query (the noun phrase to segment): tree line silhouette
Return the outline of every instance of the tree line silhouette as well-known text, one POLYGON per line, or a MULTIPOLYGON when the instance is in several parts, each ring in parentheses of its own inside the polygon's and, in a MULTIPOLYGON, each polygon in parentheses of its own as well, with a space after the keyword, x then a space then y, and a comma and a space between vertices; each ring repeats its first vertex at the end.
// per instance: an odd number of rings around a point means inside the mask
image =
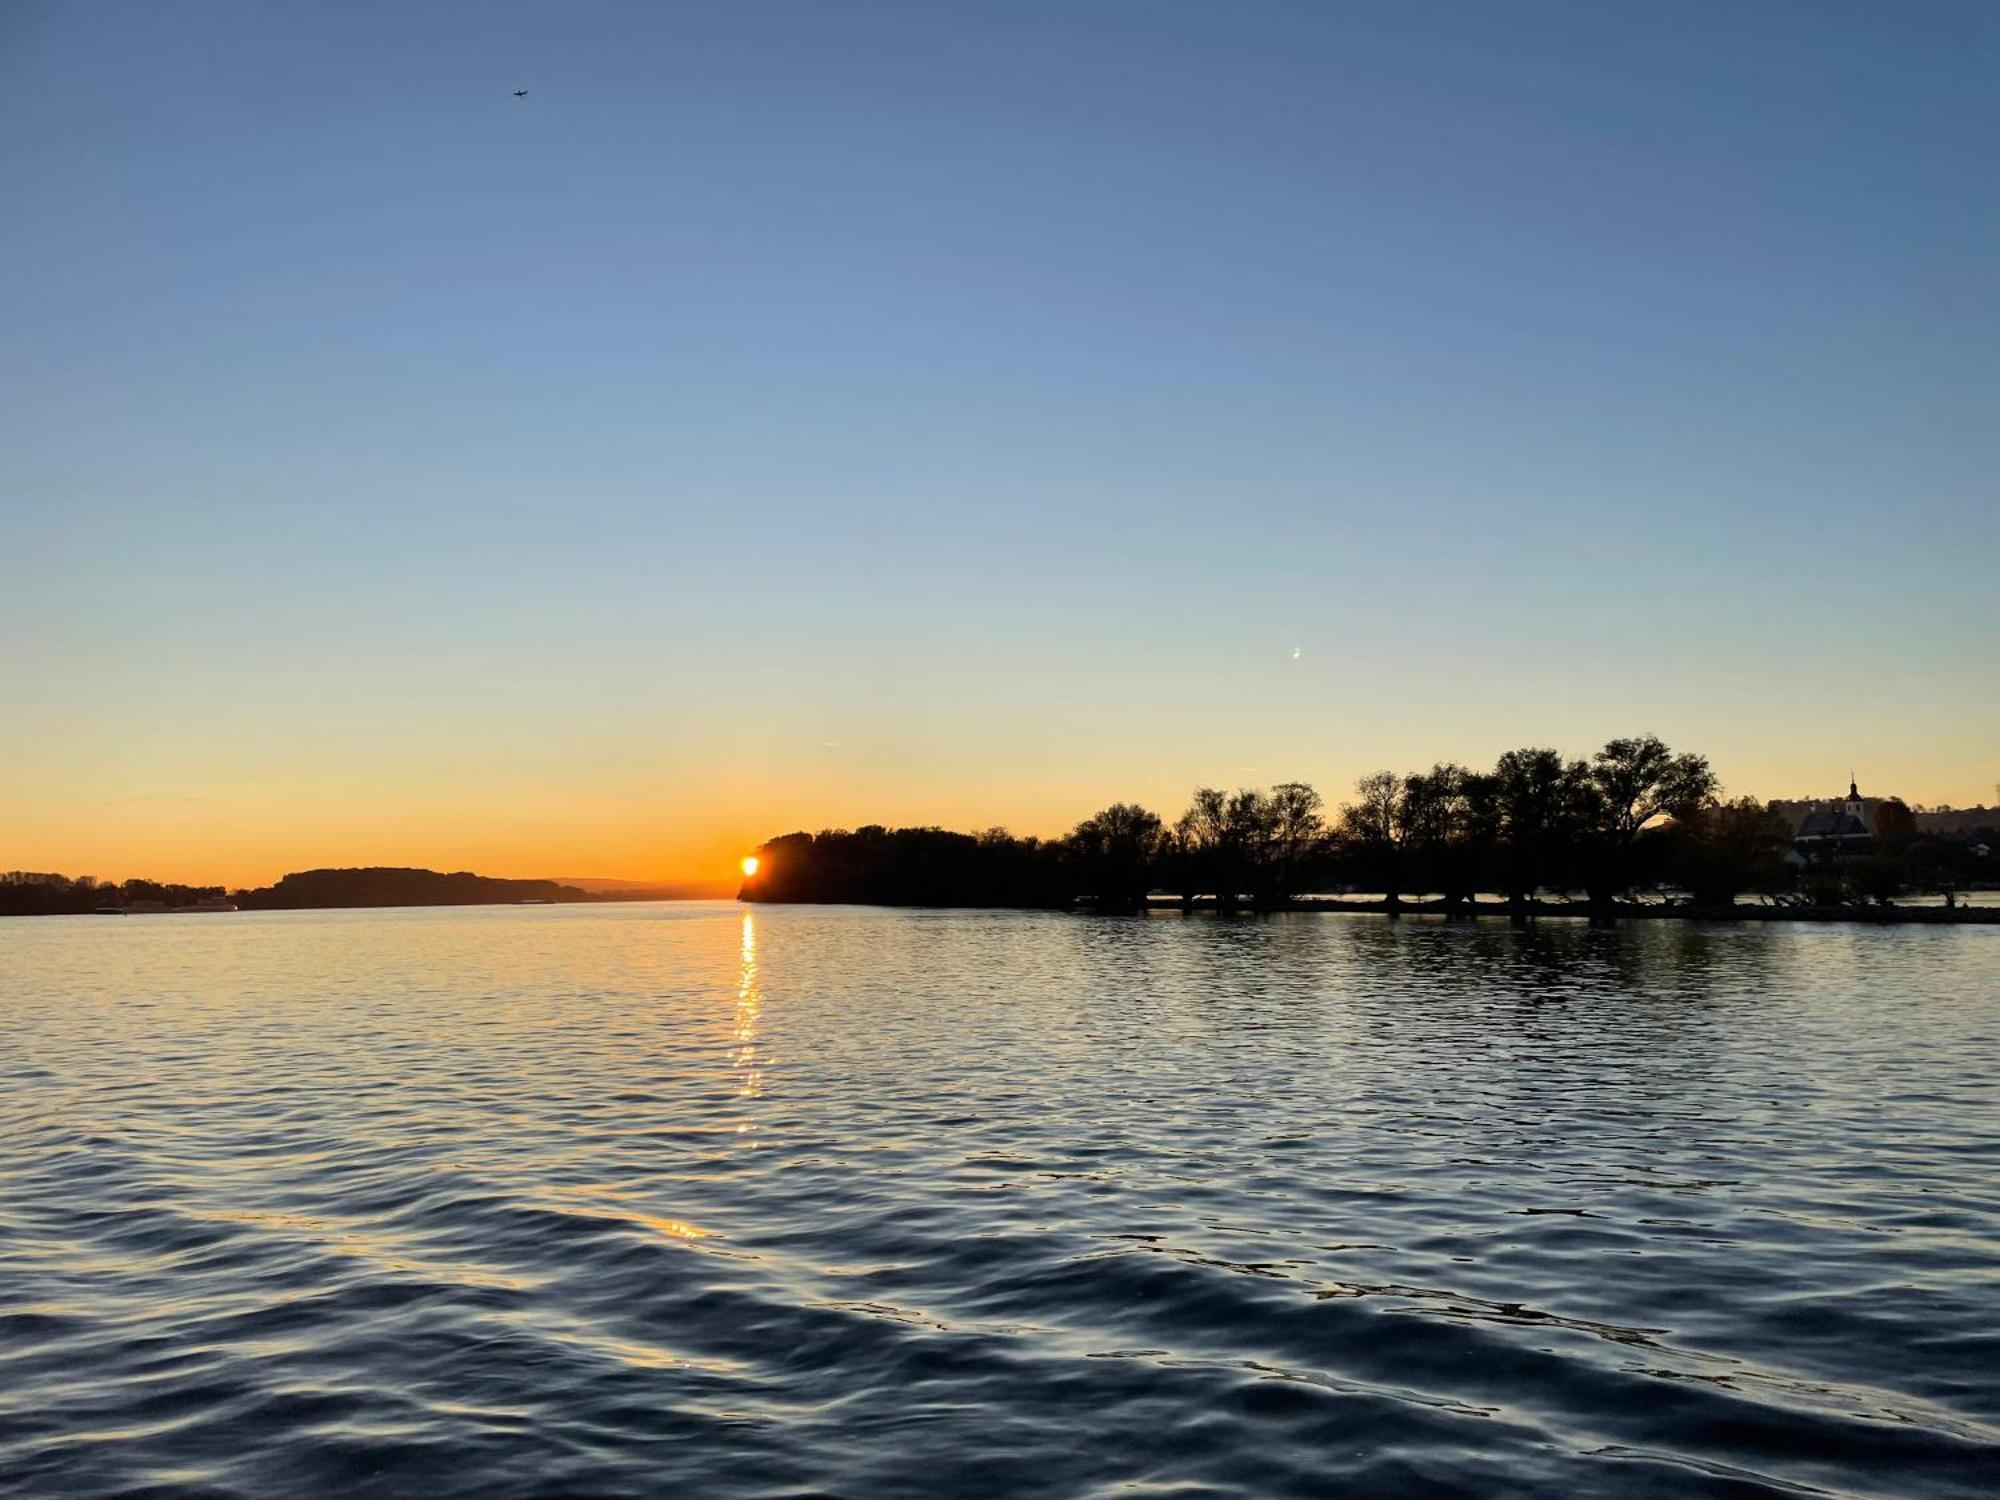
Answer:
POLYGON ((164 907, 184 907, 224 898, 223 886, 196 886, 139 879, 103 882, 89 876, 72 878, 49 872, 9 871, 0 874, 0 915, 36 915, 92 912, 99 909, 152 903, 164 907))
MULTIPOLYGON (((347 869, 318 869, 288 874, 270 886, 229 892, 226 900, 245 910, 480 904, 580 902, 592 899, 583 889, 546 880, 487 877, 463 871, 447 873, 405 867, 368 867, 347 869)), ((116 882, 38 872, 15 871, 0 874, 0 915, 38 915, 120 910, 184 909, 225 899, 224 887, 167 884, 141 879, 116 882)))
POLYGON ((1785 859, 1792 831, 1784 817, 1752 797, 1725 800, 1708 761, 1647 735, 1612 740, 1587 760, 1543 748, 1509 750, 1487 771, 1446 762, 1407 775, 1383 770, 1359 779, 1352 799, 1330 814, 1317 790, 1302 781, 1231 792, 1201 786, 1172 824, 1146 808, 1121 801, 1085 819, 1062 839, 1017 838, 1001 827, 967 835, 929 827, 788 834, 764 844, 740 895, 752 901, 1049 907, 1134 911, 1159 891, 1223 910, 1281 910, 1305 892, 1356 889, 1381 893, 1380 906, 1392 914, 1408 908, 1410 892, 1431 894, 1444 912, 1466 911, 1480 892, 1497 893, 1517 918, 1532 914, 1540 891, 1580 892, 1591 915, 1608 920, 1634 889, 1670 881, 1701 907, 1728 907, 1744 892, 1790 890, 1797 878, 1785 859))
MULTIPOLYGON (((967 835, 934 827, 791 833, 765 843, 739 895, 753 901, 1137 910, 1160 892, 1222 910, 1276 911, 1308 893, 1367 890, 1392 914, 1427 896, 1426 908, 1463 913, 1480 893, 1498 894, 1517 919, 1544 908, 1539 892, 1582 893, 1591 914, 1608 918, 1633 890, 1667 883, 1699 909, 1729 908, 1747 891, 1811 904, 1886 903, 1908 888, 1953 891, 2000 877, 2000 831, 1977 824, 1945 838, 1921 835, 1909 808, 1892 799, 1878 806, 1869 856, 1798 867, 1787 861, 1792 824, 1774 808, 1747 796, 1725 801, 1707 760, 1642 736, 1611 741, 1587 761, 1541 747, 1508 751, 1487 771, 1444 762, 1407 775, 1381 770, 1358 780, 1352 800, 1329 812, 1316 789, 1302 782, 1228 792, 1202 786, 1173 824, 1137 804, 1113 803, 1056 840, 1014 836, 1002 827, 967 835)), ((631 900, 632 893, 419 869, 373 867, 295 872, 267 887, 229 892, 227 900, 247 909, 631 900)), ((222 899, 225 888, 15 871, 0 874, 0 915, 185 908, 222 899)))

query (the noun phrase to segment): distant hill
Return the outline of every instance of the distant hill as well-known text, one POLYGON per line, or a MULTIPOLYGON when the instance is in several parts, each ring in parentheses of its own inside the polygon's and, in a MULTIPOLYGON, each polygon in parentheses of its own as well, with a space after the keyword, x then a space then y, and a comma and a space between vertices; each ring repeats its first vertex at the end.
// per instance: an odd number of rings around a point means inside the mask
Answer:
POLYGON ((589 899, 586 891, 551 880, 502 879, 465 872, 444 873, 416 868, 368 867, 348 869, 320 869, 288 874, 269 887, 235 893, 235 903, 247 910, 485 904, 532 902, 575 902, 589 899))
POLYGON ((1916 811, 1915 822, 1919 832, 1938 835, 1971 834, 1991 830, 2000 830, 2000 806, 1989 807, 1983 805, 1970 808, 1956 808, 1942 807, 1916 811))

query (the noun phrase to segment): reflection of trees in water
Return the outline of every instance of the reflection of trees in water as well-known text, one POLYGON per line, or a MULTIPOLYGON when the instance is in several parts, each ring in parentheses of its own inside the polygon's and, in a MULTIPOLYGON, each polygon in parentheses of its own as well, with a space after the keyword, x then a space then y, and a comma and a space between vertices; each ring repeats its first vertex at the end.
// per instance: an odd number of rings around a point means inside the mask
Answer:
POLYGON ((1586 1098, 1637 1113, 1701 1096, 1720 1056, 1761 1030, 1760 1004, 1787 949, 1783 934, 1689 923, 1640 924, 1604 931, 1575 920, 1528 926, 1298 914, 1250 919, 1161 913, 1149 917, 1055 918, 1035 923, 1045 973, 1076 1025, 1071 1038, 1050 1037, 1051 1052, 1080 1062, 1086 1053, 1109 1074, 1140 1076, 1182 1041, 1200 1046, 1175 1058, 1177 1066, 1214 1068, 1213 1087, 1249 1091, 1280 1086, 1344 1095, 1373 1086, 1399 1096, 1433 1096, 1440 1112, 1456 1116, 1490 1106, 1523 1123, 1586 1098))
POLYGON ((1593 997, 1709 1002, 1752 986, 1774 958, 1771 934, 1692 923, 1653 923, 1608 930, 1573 921, 1545 921, 1518 928, 1489 922, 1369 924, 1363 920, 1342 924, 1357 964, 1382 965, 1431 991, 1494 997, 1496 988, 1530 1006, 1593 997))
POLYGON ((1384 1051, 1388 1062, 1382 1074, 1391 1092, 1433 1093, 1458 1084, 1486 1093, 1511 1116, 1541 1097, 1552 1105, 1589 1094, 1625 1109, 1700 1096, 1723 1056, 1760 1043, 1762 998, 1781 986, 1774 976, 1790 947, 1782 933, 1678 923, 1595 930, 1583 922, 1542 922, 1523 929, 1496 923, 1396 922, 1300 915, 1257 924, 1269 935, 1261 945, 1232 940, 1196 945, 1217 1024, 1232 1024, 1236 1008, 1314 1035, 1321 1047, 1384 1051), (1255 965, 1271 972, 1261 1003, 1232 1004, 1230 985, 1241 949, 1255 947, 1255 965), (1310 998, 1304 1009, 1281 1001, 1292 994, 1310 998))
POLYGON ((1528 928, 1402 924, 1399 930, 1357 923, 1351 941, 1357 963, 1390 977, 1361 990, 1366 1005, 1385 1015, 1411 1070, 1431 1070, 1436 1077, 1399 1076, 1390 1092, 1435 1098, 1437 1113, 1482 1156, 1490 1152, 1523 1168, 1517 1152, 1526 1144, 1550 1154, 1526 1164, 1531 1171, 1560 1171, 1566 1148, 1588 1140, 1594 1153, 1619 1144, 1615 1168, 1646 1174, 1657 1167, 1644 1153, 1682 1158, 1743 1102, 1734 1092, 1716 1087, 1744 1046, 1759 1048, 1764 1027, 1760 1002, 1772 988, 1783 941, 1766 932, 1663 923, 1608 931, 1577 923, 1544 923, 1528 928), (1717 1112, 1719 1092, 1737 1101, 1717 1112))

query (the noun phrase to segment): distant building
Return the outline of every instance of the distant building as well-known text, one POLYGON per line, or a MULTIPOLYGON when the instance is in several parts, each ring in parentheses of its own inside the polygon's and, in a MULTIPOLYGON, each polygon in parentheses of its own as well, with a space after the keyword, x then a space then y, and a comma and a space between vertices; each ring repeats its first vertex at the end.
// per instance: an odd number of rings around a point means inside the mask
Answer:
POLYGON ((1819 803, 1775 802, 1771 806, 1794 821, 1793 847, 1787 859, 1794 864, 1821 864, 1866 858, 1873 853, 1876 835, 1876 813, 1887 799, 1862 797, 1857 784, 1852 777, 1845 801, 1830 799, 1819 803))

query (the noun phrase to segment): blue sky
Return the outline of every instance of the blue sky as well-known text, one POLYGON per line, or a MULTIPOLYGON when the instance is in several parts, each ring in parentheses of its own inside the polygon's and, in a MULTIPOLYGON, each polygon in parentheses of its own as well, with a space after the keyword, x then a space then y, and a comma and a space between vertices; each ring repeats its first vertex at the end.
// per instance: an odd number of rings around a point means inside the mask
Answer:
POLYGON ((0 750, 0 863, 261 877, 302 864, 382 859, 523 873, 696 874, 779 828, 886 819, 1057 829, 1116 796, 1176 807, 1189 785, 1309 777, 1336 794, 1361 772, 1649 729, 1710 754, 1733 789, 1775 795, 1831 790, 1848 772, 1917 800, 1990 801, 2000 770, 1993 591, 2000 439, 1998 10, 1984 5, 11 5, 0 12, 0 627, 0 689, 19 729, 0 750))

